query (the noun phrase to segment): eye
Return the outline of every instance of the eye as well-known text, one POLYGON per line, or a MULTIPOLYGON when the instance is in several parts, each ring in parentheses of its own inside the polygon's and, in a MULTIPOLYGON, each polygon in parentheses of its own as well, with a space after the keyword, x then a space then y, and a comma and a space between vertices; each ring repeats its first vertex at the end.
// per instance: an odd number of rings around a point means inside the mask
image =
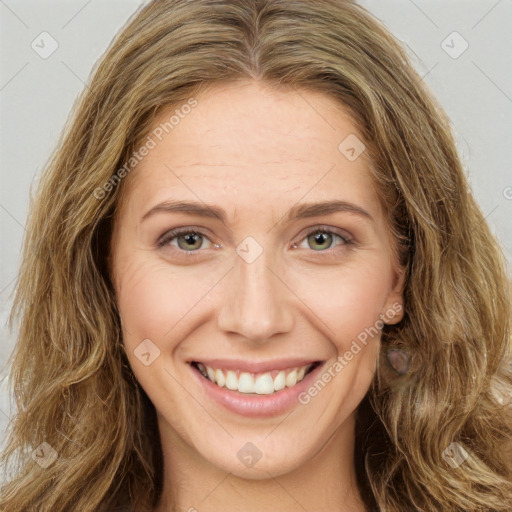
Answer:
POLYGON ((203 240, 208 240, 211 245, 211 242, 205 234, 199 231, 188 229, 190 228, 177 228, 166 233, 157 242, 158 247, 171 246, 176 247, 184 252, 189 253, 197 252, 198 249, 203 248, 202 245, 203 240), (172 243, 176 240, 176 244, 172 243))
MULTIPOLYGON (((159 248, 170 246, 177 248, 180 252, 185 253, 187 257, 192 257, 197 255, 192 253, 200 252, 199 249, 207 249, 213 246, 220 247, 216 244, 213 244, 204 232, 189 228, 177 228, 166 233, 158 240, 157 244, 159 248), (210 244, 206 247, 203 247, 205 239, 210 244)), ((310 246, 305 248, 312 248, 316 252, 326 252, 330 253, 332 248, 338 246, 348 246, 354 243, 352 239, 346 234, 342 235, 330 228, 318 227, 309 232, 303 240, 310 246), (335 244, 337 238, 339 243, 335 244)), ((296 243, 294 243, 293 248, 304 248, 296 243)))
MULTIPOLYGON (((329 228, 318 227, 314 230, 309 232, 303 240, 308 244, 308 247, 317 252, 330 252, 328 250, 335 246, 334 243, 337 237, 340 241, 337 245, 349 245, 353 244, 353 240, 349 236, 340 234, 329 228)), ((293 244, 293 248, 305 248, 300 245, 293 244)))

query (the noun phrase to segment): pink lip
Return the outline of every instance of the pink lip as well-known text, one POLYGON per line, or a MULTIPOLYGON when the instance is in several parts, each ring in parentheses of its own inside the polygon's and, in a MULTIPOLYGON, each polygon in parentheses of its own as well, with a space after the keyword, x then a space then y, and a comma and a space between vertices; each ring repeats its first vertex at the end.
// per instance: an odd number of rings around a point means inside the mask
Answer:
POLYGON ((193 366, 189 365, 193 374, 208 396, 215 402, 221 405, 232 412, 248 417, 269 417, 284 413, 289 409, 300 404, 298 396, 302 393, 314 382, 325 363, 322 363, 312 371, 301 381, 292 387, 281 390, 271 395, 254 395, 244 394, 230 390, 224 387, 220 387, 206 378, 193 366))
POLYGON ((289 359, 291 358, 271 361, 252 362, 240 360, 214 359, 201 359, 196 361, 215 369, 235 370, 239 370, 251 373, 261 373, 274 370, 281 370, 292 369, 298 367, 306 366, 317 361, 317 359, 308 360, 300 359, 289 359))

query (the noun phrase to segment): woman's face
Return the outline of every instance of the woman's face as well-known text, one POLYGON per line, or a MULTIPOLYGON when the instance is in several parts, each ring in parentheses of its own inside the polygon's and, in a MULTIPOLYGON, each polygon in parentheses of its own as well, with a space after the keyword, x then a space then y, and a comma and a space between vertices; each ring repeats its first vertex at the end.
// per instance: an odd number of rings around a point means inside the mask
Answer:
POLYGON ((381 319, 390 324, 400 321, 402 273, 393 261, 390 231, 373 188, 365 152, 354 125, 333 99, 321 93, 275 91, 255 82, 221 85, 196 97, 192 108, 177 106, 161 115, 145 142, 148 149, 139 152, 140 162, 129 176, 112 237, 112 272, 123 328, 124 343, 132 371, 156 408, 164 450, 170 445, 199 461, 250 479, 287 473, 309 461, 334 434, 350 428, 356 408, 371 385, 379 350, 381 319))

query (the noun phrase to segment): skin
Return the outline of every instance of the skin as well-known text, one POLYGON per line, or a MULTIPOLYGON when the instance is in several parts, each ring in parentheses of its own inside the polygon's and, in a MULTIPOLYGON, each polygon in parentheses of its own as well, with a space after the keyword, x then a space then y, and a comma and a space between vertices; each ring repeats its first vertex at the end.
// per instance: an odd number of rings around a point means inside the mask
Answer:
MULTIPOLYGON (((373 187, 365 153, 351 162, 337 148, 349 134, 359 134, 345 110, 322 92, 276 90, 254 81, 218 85, 196 97, 199 104, 156 145, 128 177, 114 225, 111 247, 111 269, 123 327, 124 343, 132 371, 156 408, 164 458, 164 492, 156 512, 185 511, 218 512, 227 510, 262 511, 365 511, 356 483, 353 459, 355 411, 371 384, 380 347, 379 331, 308 404, 294 406, 292 412, 265 418, 248 418, 234 413, 211 401, 202 391, 187 361, 218 357, 263 360, 296 357, 326 361, 326 369, 347 352, 358 335, 398 305, 399 312, 385 323, 401 321, 403 272, 393 257, 394 241, 373 187), (364 208, 374 220, 347 211, 284 222, 284 217, 295 204, 321 201, 340 198, 364 208), (199 201, 225 209, 227 222, 180 212, 161 212, 140 220, 154 205, 170 199, 199 201), (196 228, 205 234, 193 247, 196 257, 187 260, 185 235, 159 248, 156 243, 163 234, 176 227, 196 228), (236 253, 236 248, 249 235, 264 249, 260 256, 250 264, 236 253), (147 338, 161 351, 149 366, 143 365, 133 351, 147 338), (236 457, 239 450, 250 441, 263 455, 250 469, 236 457), (350 246, 337 236, 318 241, 307 236, 320 227, 329 227, 355 239, 350 246)), ((162 113, 155 126, 170 118, 173 109, 162 113)))

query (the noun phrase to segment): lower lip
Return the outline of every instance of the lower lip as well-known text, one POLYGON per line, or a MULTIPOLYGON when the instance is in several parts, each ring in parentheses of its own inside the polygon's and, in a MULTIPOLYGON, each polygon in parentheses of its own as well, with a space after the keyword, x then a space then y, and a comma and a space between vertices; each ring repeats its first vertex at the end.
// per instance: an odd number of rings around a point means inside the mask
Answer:
POLYGON ((248 417, 269 417, 278 415, 286 412, 294 406, 301 405, 298 396, 309 387, 323 367, 325 363, 321 363, 301 381, 292 387, 281 390, 270 395, 253 395, 245 394, 222 387, 215 384, 205 377, 194 367, 190 366, 195 377, 203 388, 207 396, 224 407, 232 412, 248 417))

